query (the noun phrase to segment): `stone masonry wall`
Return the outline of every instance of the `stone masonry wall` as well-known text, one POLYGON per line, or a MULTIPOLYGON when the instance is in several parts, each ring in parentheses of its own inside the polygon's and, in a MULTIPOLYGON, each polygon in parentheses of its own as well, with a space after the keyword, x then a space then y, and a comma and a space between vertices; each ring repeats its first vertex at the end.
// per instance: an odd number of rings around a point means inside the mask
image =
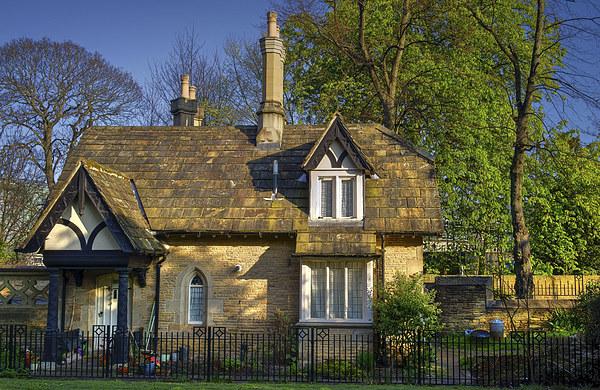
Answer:
POLYGON ((194 325, 187 325, 187 289, 193 273, 198 272, 204 279, 207 306, 205 324, 212 326, 225 326, 231 331, 241 330, 263 332, 274 324, 274 311, 279 308, 294 322, 298 320, 299 306, 299 261, 291 257, 295 247, 295 239, 285 236, 276 238, 272 237, 213 237, 188 239, 182 238, 168 240, 171 249, 162 267, 161 282, 160 331, 190 330, 194 325), (236 265, 241 265, 241 271, 234 270, 236 265))
MULTIPOLYGON (((408 236, 386 236, 385 241, 385 280, 389 280, 397 273, 409 275, 420 273, 423 271, 423 260, 422 239, 419 235, 414 237, 408 236)), ((380 237, 378 239, 377 247, 381 247, 380 237)))
POLYGON ((491 276, 445 276, 436 278, 435 286, 436 292, 436 301, 440 303, 445 331, 451 331, 462 332, 466 329, 480 329, 489 330, 489 322, 497 318, 505 322, 505 331, 518 330, 526 330, 528 321, 534 329, 544 327, 548 318, 555 308, 573 307, 574 301, 569 299, 559 300, 550 300, 544 299, 499 301, 493 300, 493 281, 491 276))

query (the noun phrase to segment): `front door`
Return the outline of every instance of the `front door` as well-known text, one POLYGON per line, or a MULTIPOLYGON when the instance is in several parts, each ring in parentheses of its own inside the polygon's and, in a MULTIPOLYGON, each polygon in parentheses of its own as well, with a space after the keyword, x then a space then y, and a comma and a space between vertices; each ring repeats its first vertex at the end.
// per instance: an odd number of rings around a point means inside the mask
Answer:
MULTIPOLYGON (((109 274, 97 277, 96 288, 96 316, 95 325, 101 325, 110 326, 111 331, 116 330, 117 320, 118 296, 118 274, 109 274)), ((131 289, 132 285, 131 280, 129 280, 128 293, 128 316, 127 314, 128 327, 130 327, 131 311, 131 289)))

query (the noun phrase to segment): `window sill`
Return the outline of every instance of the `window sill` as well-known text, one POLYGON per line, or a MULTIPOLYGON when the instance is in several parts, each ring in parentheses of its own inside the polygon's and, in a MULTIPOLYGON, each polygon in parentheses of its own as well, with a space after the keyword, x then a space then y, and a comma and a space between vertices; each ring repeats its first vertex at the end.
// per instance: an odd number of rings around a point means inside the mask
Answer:
POLYGON ((364 227, 364 219, 347 219, 309 219, 308 224, 309 227, 315 226, 320 227, 328 227, 332 226, 347 227, 364 227))
POLYGON ((314 320, 310 320, 302 320, 296 323, 295 326, 312 327, 316 327, 339 328, 373 328, 373 321, 355 320, 314 320))

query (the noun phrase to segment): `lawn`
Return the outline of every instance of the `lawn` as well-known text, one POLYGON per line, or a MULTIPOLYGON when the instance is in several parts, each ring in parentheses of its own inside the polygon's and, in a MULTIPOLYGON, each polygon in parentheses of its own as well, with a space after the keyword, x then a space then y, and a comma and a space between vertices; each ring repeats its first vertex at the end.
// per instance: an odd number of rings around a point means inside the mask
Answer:
MULTIPOLYGON (((0 378, 0 389, 15 389, 24 390, 37 389, 84 390, 105 389, 133 389, 137 390, 154 389, 184 390, 189 389, 212 390, 238 390, 272 389, 283 390, 288 389, 325 390, 366 389, 366 385, 352 385, 344 384, 334 385, 312 384, 278 383, 227 383, 219 382, 215 383, 193 382, 178 383, 168 382, 104 380, 52 379, 24 379, 0 378)), ((395 385, 373 385, 369 387, 379 390, 487 390, 491 388, 464 386, 439 386, 435 387, 423 386, 395 385)), ((532 385, 520 387, 521 390, 541 390, 553 388, 532 385)), ((556 389, 566 389, 563 385, 556 389)))

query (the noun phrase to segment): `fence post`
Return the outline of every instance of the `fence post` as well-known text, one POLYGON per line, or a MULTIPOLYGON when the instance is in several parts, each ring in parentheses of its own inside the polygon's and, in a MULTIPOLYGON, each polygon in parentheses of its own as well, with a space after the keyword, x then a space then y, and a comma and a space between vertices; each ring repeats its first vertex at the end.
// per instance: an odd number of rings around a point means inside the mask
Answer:
POLYGON ((206 370, 206 378, 207 382, 211 382, 212 366, 212 344, 213 340, 212 335, 212 328, 207 326, 207 330, 205 335, 206 347, 206 355, 207 353, 206 360, 207 367, 206 370))
POLYGON ((416 339, 417 353, 417 383, 418 385, 422 385, 422 373, 423 361, 422 351, 421 330, 419 327, 416 332, 416 336, 417 340, 416 339))
POLYGON ((315 366, 315 350, 314 346, 315 340, 315 330, 314 328, 310 328, 309 345, 309 372, 310 380, 311 382, 315 382, 316 376, 315 369, 314 364, 315 366))

